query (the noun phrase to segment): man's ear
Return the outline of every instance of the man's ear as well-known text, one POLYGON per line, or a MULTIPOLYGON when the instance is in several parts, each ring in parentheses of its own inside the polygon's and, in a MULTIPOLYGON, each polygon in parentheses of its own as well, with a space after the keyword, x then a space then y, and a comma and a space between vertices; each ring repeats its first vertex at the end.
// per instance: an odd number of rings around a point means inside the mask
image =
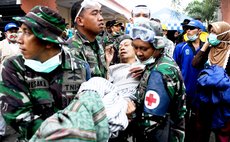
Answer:
POLYGON ((49 49, 52 48, 59 46, 58 45, 58 44, 50 42, 44 41, 43 45, 44 44, 45 44, 45 48, 49 49))
POLYGON ((75 21, 77 25, 81 26, 85 25, 83 23, 84 19, 83 18, 78 16, 78 17, 75 18, 75 21))
POLYGON ((54 43, 49 42, 45 42, 46 46, 46 48, 52 48, 54 45, 54 43))
POLYGON ((202 31, 202 30, 203 29, 199 29, 198 31, 200 35, 202 31))

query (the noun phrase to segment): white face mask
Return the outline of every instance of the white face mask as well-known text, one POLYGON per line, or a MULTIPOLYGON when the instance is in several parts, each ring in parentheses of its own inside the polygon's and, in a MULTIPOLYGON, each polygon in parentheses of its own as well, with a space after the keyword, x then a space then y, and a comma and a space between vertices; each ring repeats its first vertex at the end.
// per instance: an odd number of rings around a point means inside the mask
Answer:
POLYGON ((58 67, 61 63, 60 57, 61 53, 60 53, 56 55, 43 63, 42 63, 39 61, 29 59, 25 59, 25 63, 24 64, 32 69, 37 72, 48 73, 49 73, 58 67))
POLYGON ((149 18, 141 17, 136 17, 138 18, 133 18, 133 22, 134 26, 137 25, 139 24, 137 23, 146 23, 150 21, 150 19, 149 18))
POLYGON ((15 42, 18 36, 18 34, 16 33, 7 33, 7 39, 13 42, 15 42))
POLYGON ((194 41, 199 37, 197 36, 199 35, 195 34, 192 36, 187 36, 189 41, 194 41))
POLYGON ((144 61, 139 61, 141 60, 137 59, 139 63, 140 62, 142 64, 146 65, 151 64, 155 62, 155 57, 154 59, 152 55, 150 58, 144 61))

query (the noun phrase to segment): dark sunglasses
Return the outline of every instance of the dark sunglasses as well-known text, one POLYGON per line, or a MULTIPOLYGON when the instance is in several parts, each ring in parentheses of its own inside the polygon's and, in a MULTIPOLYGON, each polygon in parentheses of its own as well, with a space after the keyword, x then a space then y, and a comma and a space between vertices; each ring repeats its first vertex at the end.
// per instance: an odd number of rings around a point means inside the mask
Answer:
POLYGON ((187 30, 193 30, 198 28, 196 27, 191 26, 187 27, 187 30))

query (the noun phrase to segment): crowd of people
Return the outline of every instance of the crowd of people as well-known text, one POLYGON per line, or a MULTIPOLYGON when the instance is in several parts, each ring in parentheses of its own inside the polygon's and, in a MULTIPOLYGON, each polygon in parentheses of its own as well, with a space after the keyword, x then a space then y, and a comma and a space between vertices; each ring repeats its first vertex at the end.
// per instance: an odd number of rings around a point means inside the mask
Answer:
POLYGON ((4 137, 6 125, 10 125, 19 135, 18 141, 43 141, 116 142, 209 142, 211 131, 215 134, 215 142, 230 142, 230 137, 230 72, 229 68, 230 40, 230 24, 223 21, 213 22, 206 29, 201 21, 185 19, 182 24, 183 32, 177 36, 177 40, 173 41, 167 38, 168 27, 161 23, 159 19, 151 18, 151 10, 145 5, 139 5, 134 7, 131 13, 130 23, 125 26, 117 20, 104 21, 100 3, 95 1, 81 0, 74 3, 71 9, 71 17, 73 28, 69 31, 63 17, 55 11, 45 6, 35 6, 23 17, 13 17, 20 26, 12 22, 5 25, 5 39, 0 42, 0 111, 0 142, 4 137))

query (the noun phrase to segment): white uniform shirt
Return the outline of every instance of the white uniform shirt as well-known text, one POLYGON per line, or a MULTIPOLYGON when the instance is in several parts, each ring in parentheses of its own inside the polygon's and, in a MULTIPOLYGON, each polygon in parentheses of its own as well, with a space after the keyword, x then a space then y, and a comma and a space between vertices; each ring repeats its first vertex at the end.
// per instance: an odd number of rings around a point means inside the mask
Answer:
MULTIPOLYGON (((1 41, 0 42, 0 74, 2 70, 2 65, 4 61, 5 60, 10 57, 21 54, 19 47, 20 46, 16 43, 12 43, 10 42, 6 39, 5 39, 1 41)), ((0 76, 0 80, 2 80, 1 78, 1 74, 0 76)))
POLYGON ((7 39, 3 39, 5 40, 0 41, 0 60, 2 64, 5 59, 10 57, 16 55, 20 54, 20 50, 18 45, 17 43, 13 43, 9 42, 7 39))

